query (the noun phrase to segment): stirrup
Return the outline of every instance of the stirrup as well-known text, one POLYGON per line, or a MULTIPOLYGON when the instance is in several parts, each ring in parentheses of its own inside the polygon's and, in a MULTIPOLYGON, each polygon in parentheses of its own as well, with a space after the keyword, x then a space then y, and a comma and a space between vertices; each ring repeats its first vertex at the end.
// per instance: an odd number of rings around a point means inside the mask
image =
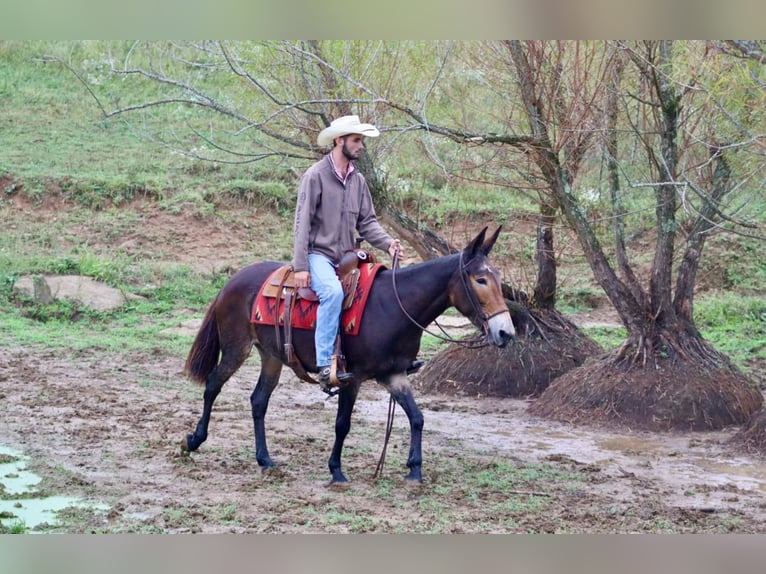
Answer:
POLYGON ((352 373, 344 372, 338 372, 334 375, 339 384, 333 384, 330 365, 320 369, 318 378, 320 389, 331 397, 336 395, 344 384, 354 379, 354 375, 352 373))
POLYGON ((405 370, 406 375, 410 375, 418 371, 425 363, 425 361, 421 360, 414 360, 409 367, 405 370))
POLYGON ((328 397, 328 399, 333 397, 339 394, 341 387, 328 385, 329 383, 320 382, 320 387, 321 391, 325 393, 328 397))
POLYGON ((331 380, 331 370, 329 366, 319 369, 318 379, 319 385, 321 390, 328 395, 328 398, 336 395, 340 391, 339 387, 332 385, 331 380))

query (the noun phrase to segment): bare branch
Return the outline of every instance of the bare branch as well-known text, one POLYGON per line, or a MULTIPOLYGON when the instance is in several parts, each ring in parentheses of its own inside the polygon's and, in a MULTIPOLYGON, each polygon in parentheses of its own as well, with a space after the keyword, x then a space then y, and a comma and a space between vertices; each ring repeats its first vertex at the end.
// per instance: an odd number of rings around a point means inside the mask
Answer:
POLYGON ((727 40, 720 42, 715 42, 716 46, 722 51, 730 55, 758 62, 762 64, 766 65, 766 42, 759 40, 727 40))

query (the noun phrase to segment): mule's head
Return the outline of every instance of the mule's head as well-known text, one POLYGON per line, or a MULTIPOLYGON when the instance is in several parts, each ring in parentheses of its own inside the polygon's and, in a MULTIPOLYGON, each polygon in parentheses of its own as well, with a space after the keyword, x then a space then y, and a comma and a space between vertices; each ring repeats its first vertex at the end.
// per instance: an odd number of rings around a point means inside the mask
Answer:
POLYGON ((489 262, 488 255, 497 240, 501 227, 496 230, 492 236, 486 237, 486 226, 464 249, 461 254, 459 268, 451 280, 449 292, 451 303, 476 326, 484 330, 487 340, 495 346, 503 347, 511 340, 517 340, 515 329, 509 311, 502 293, 500 274, 489 262))

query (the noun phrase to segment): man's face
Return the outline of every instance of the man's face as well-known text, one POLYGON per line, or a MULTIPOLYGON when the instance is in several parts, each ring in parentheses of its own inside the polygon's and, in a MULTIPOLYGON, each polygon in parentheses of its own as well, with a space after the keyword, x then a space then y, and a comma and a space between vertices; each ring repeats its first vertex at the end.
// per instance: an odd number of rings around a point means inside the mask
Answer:
POLYGON ((343 144, 342 151, 345 157, 349 160, 354 160, 359 158, 364 148, 364 136, 359 134, 351 134, 343 137, 343 144))

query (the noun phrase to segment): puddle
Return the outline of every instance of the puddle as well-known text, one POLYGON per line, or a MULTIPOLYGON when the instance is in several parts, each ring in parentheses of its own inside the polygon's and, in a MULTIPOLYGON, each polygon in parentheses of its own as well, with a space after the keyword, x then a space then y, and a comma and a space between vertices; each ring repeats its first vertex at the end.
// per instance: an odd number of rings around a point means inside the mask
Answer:
POLYGON ((639 454, 654 453, 661 454, 668 448, 652 441, 630 436, 612 436, 597 441, 598 446, 606 450, 623 452, 627 454, 639 454))
POLYGON ((30 471, 26 470, 26 462, 28 458, 23 456, 19 453, 0 446, 0 483, 3 487, 6 495, 15 495, 30 491, 34 487, 41 482, 41 478, 30 471))
POLYGON ((2 488, 0 492, 0 523, 8 529, 18 525, 31 532, 38 526, 46 523, 52 525, 58 522, 56 514, 63 509, 71 507, 97 509, 104 510, 108 509, 108 505, 89 503, 77 498, 64 496, 24 497, 25 492, 33 496, 42 478, 27 469, 27 465, 29 458, 19 451, 0 445, 0 484, 2 488))

